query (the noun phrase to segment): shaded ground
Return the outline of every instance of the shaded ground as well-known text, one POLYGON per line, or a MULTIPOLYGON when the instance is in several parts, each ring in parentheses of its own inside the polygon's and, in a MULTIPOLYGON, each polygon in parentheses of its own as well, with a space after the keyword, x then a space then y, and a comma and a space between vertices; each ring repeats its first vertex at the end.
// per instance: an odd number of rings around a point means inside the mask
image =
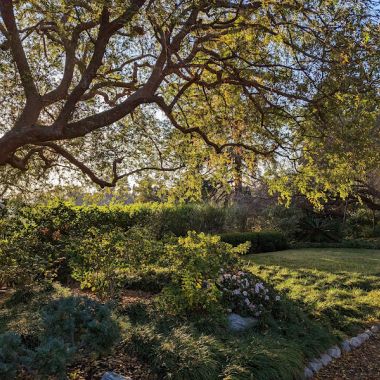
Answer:
POLYGON ((344 354, 340 359, 334 360, 331 364, 320 371, 314 380, 380 380, 380 333, 375 336, 377 337, 373 337, 359 348, 349 353, 344 354))

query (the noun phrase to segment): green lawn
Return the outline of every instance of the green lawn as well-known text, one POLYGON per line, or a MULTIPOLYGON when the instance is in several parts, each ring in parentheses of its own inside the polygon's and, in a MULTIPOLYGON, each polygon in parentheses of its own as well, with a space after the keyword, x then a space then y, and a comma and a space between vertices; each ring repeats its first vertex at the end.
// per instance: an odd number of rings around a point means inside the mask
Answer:
POLYGON ((247 267, 252 271, 271 283, 291 300, 296 302, 314 318, 330 328, 339 335, 348 334, 356 330, 358 326, 363 326, 367 323, 380 320, 380 250, 352 249, 299 249, 246 256, 247 267))
POLYGON ((376 275, 380 276, 380 250, 335 248, 311 248, 307 249, 295 249, 278 252, 250 255, 246 257, 255 264, 266 265, 278 265, 282 267, 294 269, 314 269, 331 273, 336 273, 345 271, 359 273, 367 275, 376 275))

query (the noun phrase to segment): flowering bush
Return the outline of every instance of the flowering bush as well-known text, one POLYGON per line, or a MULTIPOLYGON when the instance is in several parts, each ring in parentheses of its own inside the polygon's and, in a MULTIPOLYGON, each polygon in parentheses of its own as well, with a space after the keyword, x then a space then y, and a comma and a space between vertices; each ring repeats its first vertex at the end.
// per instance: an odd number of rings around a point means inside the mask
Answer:
POLYGON ((280 296, 258 278, 250 273, 239 271, 235 273, 224 272, 222 269, 216 286, 222 291, 222 301, 230 312, 235 312, 241 315, 258 317, 265 313, 269 313, 272 309, 275 303, 280 301, 280 296))

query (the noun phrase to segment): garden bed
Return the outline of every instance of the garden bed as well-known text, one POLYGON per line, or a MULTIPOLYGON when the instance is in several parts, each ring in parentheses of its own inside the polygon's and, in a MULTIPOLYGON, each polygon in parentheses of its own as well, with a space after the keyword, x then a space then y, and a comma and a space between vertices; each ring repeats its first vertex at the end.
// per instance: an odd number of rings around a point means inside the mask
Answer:
MULTIPOLYGON (((111 370, 140 379, 170 378, 175 379, 215 379, 217 375, 225 379, 248 379, 252 376, 261 380, 270 379, 292 379, 301 376, 305 363, 353 332, 357 332, 368 323, 380 319, 380 278, 374 274, 379 272, 378 264, 379 251, 368 251, 365 259, 372 258, 371 265, 363 265, 363 252, 338 251, 335 255, 342 255, 342 261, 346 267, 337 268, 332 258, 329 271, 327 265, 331 252, 326 253, 326 262, 321 251, 312 261, 310 256, 299 261, 289 259, 290 252, 285 251, 271 254, 248 256, 247 269, 272 284, 283 297, 281 301, 283 312, 281 318, 267 320, 265 325, 258 326, 239 334, 228 330, 225 316, 210 318, 206 315, 184 315, 179 318, 167 310, 157 310, 150 294, 145 292, 127 291, 120 297, 124 302, 114 305, 113 310, 123 328, 122 340, 113 350, 112 354, 101 359, 79 361, 70 367, 71 379, 100 378, 101 373, 111 370), (276 265, 284 255, 282 267, 276 265), (345 261, 345 255, 351 255, 351 261, 345 261), (358 272, 354 271, 356 261, 358 272)), ((59 297, 78 294, 78 290, 55 285, 50 290, 36 289, 24 297, 12 297, 3 295, 0 313, 0 324, 2 331, 9 330, 17 331, 25 336, 32 336, 38 324, 38 315, 42 306, 59 297)), ((300 251, 299 255, 305 257, 307 253, 300 251)))

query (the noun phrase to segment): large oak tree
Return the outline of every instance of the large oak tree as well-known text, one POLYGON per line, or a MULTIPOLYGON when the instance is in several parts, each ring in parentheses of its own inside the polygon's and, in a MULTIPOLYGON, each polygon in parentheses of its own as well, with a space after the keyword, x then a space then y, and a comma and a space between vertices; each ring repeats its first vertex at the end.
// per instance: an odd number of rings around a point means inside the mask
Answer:
MULTIPOLYGON (((0 26, 0 162, 5 186, 14 184, 14 170, 40 175, 54 168, 76 168, 101 187, 114 186, 121 179, 146 170, 169 172, 180 170, 184 179, 197 172, 203 176, 214 171, 221 182, 231 171, 234 184, 240 187, 242 167, 250 175, 265 168, 287 167, 282 178, 276 169, 274 189, 287 189, 289 168, 300 175, 296 182, 299 190, 312 188, 319 173, 323 174, 320 184, 327 190, 351 183, 355 167, 347 168, 357 157, 349 152, 364 148, 365 160, 376 166, 378 162, 368 147, 368 139, 373 139, 378 111, 377 19, 373 0, 260 0, 115 0, 109 1, 63 0, 42 0, 22 1, 0 0, 1 21, 0 26), (345 156, 347 140, 361 139, 345 156), (325 148, 330 155, 318 160, 325 148), (337 183, 327 184, 335 174, 337 183)), ((319 189, 311 198, 319 199, 319 189)))

